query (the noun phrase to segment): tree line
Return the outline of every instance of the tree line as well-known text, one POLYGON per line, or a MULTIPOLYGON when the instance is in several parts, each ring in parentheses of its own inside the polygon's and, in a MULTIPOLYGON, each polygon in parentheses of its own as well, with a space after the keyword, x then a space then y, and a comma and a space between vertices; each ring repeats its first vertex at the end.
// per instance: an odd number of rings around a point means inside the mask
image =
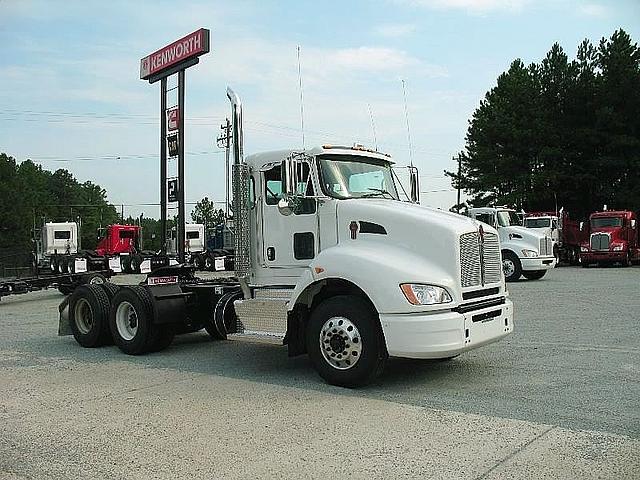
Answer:
MULTIPOLYGON (((161 225, 158 219, 142 216, 121 218, 116 207, 108 202, 106 189, 90 181, 80 182, 66 169, 61 169, 51 172, 29 160, 18 162, 12 157, 4 153, 0 153, 0 203, 3 207, 0 211, 0 251, 7 253, 31 250, 34 233, 38 235, 44 222, 58 222, 73 221, 79 223, 82 249, 94 249, 99 238, 98 229, 116 223, 142 225, 143 249, 159 251, 162 247, 161 242, 161 225)), ((212 227, 224 220, 224 211, 217 209, 212 201, 206 197, 196 204, 191 214, 191 221, 212 227)), ((175 219, 169 218, 167 222, 167 230, 175 227, 175 219)))
POLYGON ((610 38, 603 38, 596 47, 587 39, 578 46, 576 58, 571 60, 559 44, 555 43, 541 62, 526 66, 520 59, 514 60, 509 69, 498 77, 496 85, 486 94, 470 120, 466 138, 465 150, 461 153, 461 170, 444 171, 450 177, 455 188, 459 186, 470 196, 468 203, 474 206, 509 204, 528 211, 547 210, 563 207, 578 217, 583 217, 607 204, 611 208, 640 210, 640 50, 625 30, 616 30, 610 38))
POLYGON ((0 203, 3 207, 0 211, 0 248, 20 249, 31 250, 34 229, 39 230, 44 222, 67 221, 82 221, 81 239, 83 248, 93 248, 96 244, 98 227, 115 222, 120 218, 115 208, 107 202, 105 189, 90 181, 79 183, 67 169, 59 169, 54 172, 47 171, 30 160, 18 163, 16 159, 4 153, 0 153, 0 203))

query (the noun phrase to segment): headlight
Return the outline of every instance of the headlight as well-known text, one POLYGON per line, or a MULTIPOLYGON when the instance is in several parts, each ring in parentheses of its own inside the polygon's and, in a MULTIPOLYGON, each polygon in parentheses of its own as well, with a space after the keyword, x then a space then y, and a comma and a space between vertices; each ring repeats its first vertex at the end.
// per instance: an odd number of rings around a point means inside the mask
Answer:
POLYGON ((587 252, 590 250, 587 247, 583 246, 581 246, 581 252, 587 252))
POLYGON ((526 257, 536 257, 538 256, 538 252, 534 250, 523 249, 522 252, 522 254, 526 257))
POLYGON ((402 284, 400 287, 406 298, 412 305, 432 305, 452 302, 452 299, 447 290, 439 286, 418 284, 402 284))
POLYGON ((614 245, 612 250, 615 251, 622 251, 624 247, 624 245, 620 244, 618 245, 614 245))

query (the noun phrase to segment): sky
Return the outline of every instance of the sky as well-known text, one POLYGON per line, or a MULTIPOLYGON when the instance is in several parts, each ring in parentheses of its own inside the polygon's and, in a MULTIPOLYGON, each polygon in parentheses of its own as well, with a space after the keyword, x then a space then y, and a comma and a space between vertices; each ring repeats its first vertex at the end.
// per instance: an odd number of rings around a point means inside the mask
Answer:
MULTIPOLYGON (((219 202, 224 199, 224 153, 214 142, 230 110, 225 91, 230 85, 244 101, 245 153, 302 146, 297 50, 300 46, 305 146, 361 143, 391 154, 398 165, 413 163, 421 170, 421 204, 448 209, 456 202, 456 192, 442 171, 457 168, 452 158, 464 148, 469 119, 497 78, 517 57, 528 63, 540 61, 557 41, 573 59, 578 45, 585 37, 595 43, 622 27, 638 42, 640 38, 640 0, 516 0, 242 1, 56 1, 0 0, 0 149, 20 161, 30 159, 48 169, 68 168, 80 182, 89 180, 106 188, 110 202, 124 206, 124 215, 159 217, 159 86, 139 79, 139 59, 199 28, 210 29, 211 51, 186 73, 185 130, 187 213, 204 195, 219 202)), ((169 161, 169 174, 177 172, 176 161, 169 161)))

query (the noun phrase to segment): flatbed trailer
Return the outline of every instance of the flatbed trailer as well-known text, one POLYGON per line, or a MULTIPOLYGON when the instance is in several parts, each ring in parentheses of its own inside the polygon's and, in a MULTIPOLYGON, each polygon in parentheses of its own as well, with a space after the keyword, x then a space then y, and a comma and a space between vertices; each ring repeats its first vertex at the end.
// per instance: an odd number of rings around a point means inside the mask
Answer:
POLYGON ((78 286, 86 284, 92 284, 105 283, 112 274, 112 270, 95 271, 80 273, 52 274, 40 275, 32 277, 3 279, 0 280, 0 300, 6 296, 24 294, 31 292, 52 288, 56 288, 63 294, 68 295, 78 286))

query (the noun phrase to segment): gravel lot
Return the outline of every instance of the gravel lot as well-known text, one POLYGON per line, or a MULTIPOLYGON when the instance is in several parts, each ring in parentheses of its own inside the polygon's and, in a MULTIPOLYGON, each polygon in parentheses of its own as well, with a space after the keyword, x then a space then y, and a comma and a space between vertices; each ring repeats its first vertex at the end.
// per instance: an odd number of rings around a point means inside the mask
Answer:
MULTIPOLYGON (((378 383, 362 390, 347 390, 328 386, 316 375, 306 357, 288 359, 284 347, 238 340, 211 342, 204 331, 180 337, 166 351, 141 357, 127 357, 114 347, 82 350, 71 337, 57 337, 57 306, 63 297, 55 290, 5 298, 0 303, 0 478, 320 478, 324 477, 383 478, 640 478, 640 267, 587 269, 565 267, 553 270, 540 281, 509 284, 516 311, 516 332, 505 341, 468 353, 446 363, 393 359, 378 383)), ((117 283, 137 282, 138 276, 119 276, 117 283)))

